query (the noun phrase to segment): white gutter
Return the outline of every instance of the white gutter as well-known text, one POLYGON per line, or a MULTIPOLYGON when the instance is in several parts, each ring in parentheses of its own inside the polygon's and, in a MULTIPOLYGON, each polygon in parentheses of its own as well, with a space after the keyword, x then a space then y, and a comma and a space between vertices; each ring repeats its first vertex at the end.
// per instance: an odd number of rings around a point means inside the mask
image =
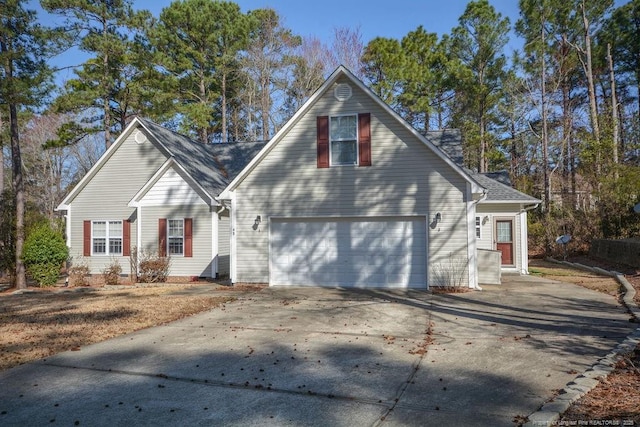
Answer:
POLYGON ((520 212, 526 212, 537 208, 540 204, 541 203, 537 203, 521 208, 520 212))

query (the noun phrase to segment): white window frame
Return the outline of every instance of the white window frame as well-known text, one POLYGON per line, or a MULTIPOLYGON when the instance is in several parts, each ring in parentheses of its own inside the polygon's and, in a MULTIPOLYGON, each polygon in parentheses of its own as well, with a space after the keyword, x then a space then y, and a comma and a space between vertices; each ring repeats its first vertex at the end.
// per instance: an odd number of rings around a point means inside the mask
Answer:
POLYGON ((124 225, 122 220, 91 220, 91 256, 122 256, 124 245, 124 225), (96 223, 105 223, 105 233, 104 237, 95 237, 94 227, 96 223), (105 239, 105 252, 95 252, 95 239, 105 239), (120 235, 111 235, 110 225, 113 223, 120 223, 120 235), (120 252, 111 252, 111 240, 115 240, 120 239, 120 252))
POLYGON ((482 237, 482 217, 480 216, 476 216, 475 219, 475 235, 477 239, 481 239, 482 237))
POLYGON ((359 163, 359 121, 358 114, 350 114, 334 115, 329 117, 329 146, 330 166, 357 166, 359 163), (355 159, 353 163, 335 163, 333 157, 333 151, 332 147, 334 141, 339 142, 348 142, 353 141, 350 139, 334 139, 332 133, 332 129, 331 122, 335 119, 341 118, 342 117, 355 117, 355 139, 354 141, 356 150, 356 154, 355 159))
POLYGON ((185 222, 183 217, 178 219, 167 219, 166 242, 167 247, 166 248, 166 254, 171 257, 176 256, 184 256, 185 248, 185 222), (179 253, 172 253, 170 249, 171 247, 171 243, 172 239, 180 239, 181 243, 182 251, 179 253), (179 235, 171 235, 171 226, 172 222, 180 222, 181 224, 182 234, 178 236, 179 235))

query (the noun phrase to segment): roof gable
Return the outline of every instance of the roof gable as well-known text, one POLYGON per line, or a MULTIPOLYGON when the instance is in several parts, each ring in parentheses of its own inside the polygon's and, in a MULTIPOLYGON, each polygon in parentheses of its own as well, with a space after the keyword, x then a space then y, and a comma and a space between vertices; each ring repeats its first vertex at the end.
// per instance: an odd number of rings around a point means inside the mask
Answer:
POLYGON ((258 152, 266 144, 261 142, 244 142, 203 144, 148 120, 140 118, 141 122, 160 143, 168 150, 169 154, 183 169, 188 175, 204 189, 211 198, 215 198, 258 152))
POLYGON ((211 199, 198 183, 194 181, 174 159, 170 158, 165 163, 134 196, 128 205, 132 207, 139 206, 155 206, 174 205, 213 204, 211 199))
MULTIPOLYGON (((73 189, 69 193, 56 209, 61 210, 67 210, 69 205, 111 158, 128 137, 136 132, 141 132, 140 144, 149 139, 168 160, 172 160, 171 166, 177 169, 183 178, 199 195, 203 199, 214 205, 214 199, 259 151, 266 144, 261 142, 245 143, 202 144, 146 119, 135 117, 111 146, 73 189)), ((166 172, 167 162, 149 179, 132 200, 139 202, 141 198, 160 177, 159 171, 166 172)))
POLYGON ((326 92, 333 89, 335 83, 341 78, 345 78, 373 100, 387 114, 398 122, 437 156, 441 160, 447 164, 469 184, 473 194, 484 194, 484 188, 479 184, 462 168, 435 146, 426 138, 417 131, 376 95, 348 70, 343 66, 339 66, 331 75, 309 99, 251 161, 231 182, 221 194, 221 198, 229 198, 228 192, 234 190, 274 148, 283 138, 312 108, 323 96, 326 92))
POLYGON ((141 126, 141 122, 138 118, 134 118, 125 129, 117 138, 113 143, 90 169, 80 181, 67 195, 63 200, 56 208, 56 210, 67 210, 69 205, 75 198, 86 186, 91 180, 104 166, 118 149, 137 128, 141 126))

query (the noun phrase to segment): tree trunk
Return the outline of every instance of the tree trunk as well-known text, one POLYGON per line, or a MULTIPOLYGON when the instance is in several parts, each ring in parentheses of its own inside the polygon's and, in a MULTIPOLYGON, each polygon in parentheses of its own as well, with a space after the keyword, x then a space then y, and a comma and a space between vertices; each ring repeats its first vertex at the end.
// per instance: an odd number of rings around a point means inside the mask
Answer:
POLYGON ((224 143, 228 142, 227 131, 227 108, 226 102, 227 104, 226 89, 226 81, 227 75, 224 71, 221 76, 221 102, 222 136, 221 141, 224 143))
MULTIPOLYGON (((110 129, 111 125, 110 108, 109 80, 109 71, 108 67, 109 59, 108 53, 104 52, 103 55, 103 85, 104 95, 103 103, 104 125, 105 149, 109 148, 111 144, 111 140, 110 129)), ((103 38, 105 42, 108 35, 108 24, 106 18, 103 21, 103 38)))
POLYGON ((270 103, 270 94, 269 81, 267 77, 263 75, 261 85, 261 102, 262 132, 262 141, 269 141, 269 131, 270 103))
MULTIPOLYGON (((562 96, 562 137, 563 165, 562 182, 563 190, 566 188, 569 183, 569 179, 571 172, 571 167, 572 163, 571 156, 570 136, 571 130, 570 103, 570 91, 567 78, 563 74, 561 90, 562 96)), ((565 192, 563 191, 563 206, 565 202, 565 192)), ((574 197, 569 190, 570 198, 574 197)))
POLYGON ((599 151, 600 149, 600 133, 598 121, 597 100, 596 101, 595 87, 593 75, 593 71, 591 47, 590 24, 586 15, 585 4, 585 0, 583 0, 581 4, 584 32, 586 68, 586 74, 588 86, 588 92, 590 108, 590 117, 595 145, 597 150, 596 163, 596 168, 599 175, 601 166, 599 151))
MULTIPOLYGON (((543 181, 544 191, 543 210, 547 216, 549 214, 551 193, 550 178, 548 168, 548 135, 546 87, 546 63, 544 47, 541 52, 541 104, 542 126, 542 133, 541 137, 542 141, 542 159, 543 181)), ((545 46, 545 28, 543 22, 541 33, 542 46, 545 46)))
MULTIPOLYGON (((612 155, 614 166, 619 163, 618 155, 619 139, 619 129, 618 106, 616 91, 615 77, 611 52, 611 46, 609 42, 607 45, 607 57, 610 77, 611 95, 612 130, 612 155)), ((617 170, 615 173, 617 179, 617 170)))
MULTIPOLYGON (((26 275, 24 263, 22 259, 23 248, 25 237, 24 223, 25 211, 25 201, 24 186, 22 170, 22 162, 20 150, 17 107, 14 102, 9 104, 10 122, 10 133, 12 160, 13 186, 15 195, 16 217, 16 225, 15 248, 16 266, 15 277, 17 289, 24 289, 27 287, 26 282, 26 275)), ((9 79, 11 79, 11 74, 8 75, 9 79)))
MULTIPOLYGON (((206 105, 207 94, 206 89, 206 84, 204 75, 201 73, 199 77, 199 103, 206 105)), ((198 128, 198 132, 201 143, 206 144, 209 142, 208 139, 209 135, 207 130, 206 125, 198 128)))
POLYGON ((478 170, 481 174, 487 172, 486 163, 486 152, 485 131, 484 114, 481 114, 480 121, 480 136, 479 159, 479 163, 478 170))
POLYGON ((4 188, 4 146, 3 130, 4 126, 3 119, 1 112, 0 113, 0 195, 2 195, 4 188))
POLYGON ((516 125, 515 120, 511 119, 510 122, 510 142, 511 140, 510 149, 510 175, 513 180, 517 182, 519 177, 518 170, 518 161, 517 138, 516 125))

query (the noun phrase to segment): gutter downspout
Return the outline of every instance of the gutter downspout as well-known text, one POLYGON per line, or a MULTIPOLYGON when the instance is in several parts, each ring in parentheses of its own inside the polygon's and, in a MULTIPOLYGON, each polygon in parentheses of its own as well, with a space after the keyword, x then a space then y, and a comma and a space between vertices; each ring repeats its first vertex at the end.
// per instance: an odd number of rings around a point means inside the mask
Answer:
POLYGON ((522 252, 522 257, 521 261, 522 267, 520 273, 521 274, 529 275, 528 264, 528 235, 527 212, 537 208, 541 203, 535 203, 535 204, 524 206, 520 209, 520 215, 524 214, 524 220, 521 224, 521 236, 520 236, 522 252))
MULTIPOLYGON (((481 291, 483 290, 478 283, 478 278, 477 271, 478 267, 477 258, 477 239, 475 235, 475 228, 472 228, 470 224, 468 224, 470 235, 473 231, 473 246, 472 250, 474 253, 476 261, 475 266, 476 274, 476 278, 473 289, 481 291)), ((470 206, 474 207, 474 213, 475 211, 475 206, 482 201, 486 199, 488 194, 488 190, 484 189, 481 197, 477 200, 470 202, 470 206)), ((475 223, 475 214, 473 219, 475 223)))
POLYGON ((214 197, 210 201, 212 233, 211 240, 212 259, 211 268, 211 273, 212 278, 218 278, 219 272, 220 247, 219 226, 219 216, 227 208, 224 204, 224 201, 214 197), (213 209, 217 206, 218 210, 213 209))

